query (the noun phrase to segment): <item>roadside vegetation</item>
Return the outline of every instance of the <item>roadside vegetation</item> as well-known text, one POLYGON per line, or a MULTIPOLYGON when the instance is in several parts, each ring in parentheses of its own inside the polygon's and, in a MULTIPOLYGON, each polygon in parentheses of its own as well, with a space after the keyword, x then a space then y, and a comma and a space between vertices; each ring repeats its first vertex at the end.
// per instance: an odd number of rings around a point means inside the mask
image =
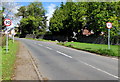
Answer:
POLYGON ((120 57, 120 54, 118 54, 118 49, 119 45, 111 45, 111 49, 109 51, 108 46, 109 45, 101 44, 93 44, 87 43, 73 42, 61 42, 57 44, 61 45, 73 48, 80 50, 88 51, 94 53, 96 53, 102 55, 109 56, 120 57))
POLYGON ((120 27, 119 29, 120 24, 118 20, 120 20, 120 12, 119 14, 120 6, 120 1, 116 2, 71 2, 61 3, 61 6, 56 8, 56 9, 51 19, 50 20, 50 24, 49 29, 53 34, 57 34, 66 36, 70 37, 73 36, 73 32, 75 32, 80 35, 82 35, 82 32, 84 28, 86 28, 90 31, 93 31, 94 33, 94 35, 99 36, 100 33, 103 32, 104 32, 104 36, 107 36, 107 32, 106 23, 111 21, 113 29, 112 27, 111 32, 111 37, 114 37, 120 35, 118 34, 120 31, 120 27))
POLYGON ((9 50, 7 54, 6 51, 5 46, 3 46, 2 51, 2 66, 0 70, 2 70, 2 80, 11 80, 12 77, 14 72, 14 65, 16 58, 16 54, 18 50, 18 42, 15 41, 13 44, 12 40, 9 40, 9 50))
POLYGON ((2 45, 1 47, 2 41, 2 37, 0 37, 0 82, 2 79, 2 45))
MULTIPOLYGON (((76 49, 90 52, 95 53, 106 56, 109 56, 120 57, 119 53, 118 55, 119 51, 118 53, 119 49, 118 51, 119 48, 119 45, 111 45, 111 49, 108 49, 108 45, 104 44, 95 44, 87 43, 73 42, 60 42, 56 44, 62 45, 68 47, 70 47, 76 49)), ((25 38, 28 39, 40 41, 43 41, 56 42, 56 41, 47 40, 43 39, 39 39, 25 38)))

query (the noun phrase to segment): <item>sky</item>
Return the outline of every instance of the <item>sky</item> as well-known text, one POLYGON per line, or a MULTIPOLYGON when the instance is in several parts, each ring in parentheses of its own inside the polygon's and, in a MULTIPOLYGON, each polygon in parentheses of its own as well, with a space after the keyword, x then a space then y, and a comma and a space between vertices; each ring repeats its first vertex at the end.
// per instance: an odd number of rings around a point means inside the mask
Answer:
MULTIPOLYGON (((43 6, 46 11, 47 21, 48 19, 47 24, 47 26, 49 26, 49 22, 51 17, 52 17, 52 15, 55 10, 55 9, 57 6, 60 7, 61 2, 42 2, 42 4, 43 6)), ((14 14, 18 12, 18 10, 16 9, 18 9, 22 6, 26 6, 30 4, 32 2, 16 2, 17 6, 16 5, 13 9, 12 7, 12 13, 14 13, 14 14)), ((12 20, 12 25, 7 28, 12 28, 16 26, 17 22, 18 24, 21 19, 22 18, 20 18, 12 20)), ((6 15, 7 11, 6 13, 3 13, 3 15, 6 15)), ((8 7, 9 7, 9 6, 8 5, 8 7)), ((11 14, 11 16, 12 16, 12 15, 11 14)))
POLYGON ((50 19, 52 16, 55 10, 55 9, 57 6, 60 7, 61 2, 43 2, 43 7, 46 9, 47 13, 46 14, 48 22, 47 20, 47 26, 49 26, 49 23, 50 19))
MULTIPOLYGON (((57 6, 60 7, 61 2, 42 2, 42 4, 44 8, 46 11, 47 21, 48 19, 47 24, 47 26, 49 26, 49 22, 51 17, 52 17, 52 15, 55 10, 55 9, 57 6)), ((21 6, 26 6, 30 4, 30 2, 19 2, 17 3, 21 6)))

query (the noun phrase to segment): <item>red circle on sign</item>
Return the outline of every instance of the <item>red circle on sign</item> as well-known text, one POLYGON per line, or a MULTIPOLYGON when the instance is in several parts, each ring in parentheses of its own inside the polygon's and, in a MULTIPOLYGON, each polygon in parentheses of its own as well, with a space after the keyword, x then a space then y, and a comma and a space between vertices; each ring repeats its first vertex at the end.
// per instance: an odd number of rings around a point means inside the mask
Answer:
POLYGON ((111 22, 107 22, 106 25, 108 29, 111 29, 112 27, 112 23, 111 22))
POLYGON ((9 19, 4 19, 4 24, 6 26, 10 26, 12 23, 13 22, 9 19), (10 24, 6 24, 5 22, 8 21, 10 21, 10 24))

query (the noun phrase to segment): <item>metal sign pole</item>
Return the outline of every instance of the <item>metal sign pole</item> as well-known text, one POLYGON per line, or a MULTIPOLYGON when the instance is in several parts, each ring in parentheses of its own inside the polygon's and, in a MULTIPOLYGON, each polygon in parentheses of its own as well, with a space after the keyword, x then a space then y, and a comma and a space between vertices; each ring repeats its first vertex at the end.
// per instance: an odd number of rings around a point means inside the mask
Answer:
POLYGON ((112 27, 112 23, 111 22, 107 22, 106 25, 108 29, 108 49, 110 49, 110 30, 112 27))
POLYGON ((6 53, 8 53, 8 31, 7 33, 6 36, 7 34, 6 39, 6 53))
MULTIPOLYGON (((9 19, 4 19, 4 25, 6 26, 10 26, 12 23, 13 22, 9 19)), ((8 53, 8 27, 7 29, 6 33, 7 31, 6 36, 6 53, 8 53)))
POLYGON ((110 49, 110 29, 108 29, 108 49, 110 49))
POLYGON ((14 34, 13 36, 13 44, 14 42, 14 34))

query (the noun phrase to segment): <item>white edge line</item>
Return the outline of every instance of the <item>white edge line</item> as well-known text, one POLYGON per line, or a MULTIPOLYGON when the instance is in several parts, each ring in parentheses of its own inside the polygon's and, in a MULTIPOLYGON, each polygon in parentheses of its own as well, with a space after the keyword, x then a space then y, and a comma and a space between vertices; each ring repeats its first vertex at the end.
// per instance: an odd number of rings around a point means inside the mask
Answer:
POLYGON ((67 57, 72 58, 72 57, 59 51, 56 51, 56 52, 61 54, 67 57))
POLYGON ((82 61, 79 61, 82 63, 95 69, 102 72, 114 77, 118 79, 119 77, 109 73, 103 70, 93 66, 89 64, 82 61))
MULTIPOLYGON (((87 53, 91 54, 90 55, 102 57, 110 58, 111 57, 102 56, 98 54, 98 55, 94 53, 92 53, 85 51, 80 50, 82 51, 80 51, 72 48, 63 46, 58 46, 60 47, 69 49, 75 51, 79 52, 83 51, 81 52, 87 53)), ((111 58, 111 59, 119 61, 118 60, 120 59, 115 58, 111 58)))

